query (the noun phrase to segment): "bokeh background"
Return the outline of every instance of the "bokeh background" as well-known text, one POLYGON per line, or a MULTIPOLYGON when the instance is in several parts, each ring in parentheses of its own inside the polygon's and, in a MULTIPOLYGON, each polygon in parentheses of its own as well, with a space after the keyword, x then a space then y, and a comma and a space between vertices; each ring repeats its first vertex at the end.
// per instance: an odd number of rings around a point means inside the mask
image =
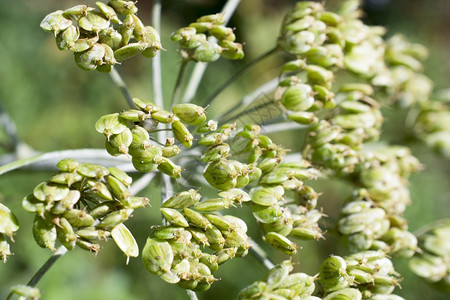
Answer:
MULTIPOLYGON (((100 116, 125 109, 127 104, 106 73, 80 71, 76 66, 70 53, 57 50, 53 37, 39 28, 40 21, 49 12, 82 3, 94 6, 95 1, 23 0, 0 0, 0 104, 16 124, 18 137, 32 148, 38 151, 84 148, 98 148, 103 146, 103 137, 94 131, 94 123, 100 116)), ((187 299, 185 291, 166 283, 144 269, 139 258, 133 259, 125 267, 125 258, 112 241, 104 244, 98 256, 78 249, 61 258, 38 285, 43 293, 43 299, 108 299, 113 300, 154 299, 187 299)), ((388 36, 396 32, 404 33, 411 41, 423 43, 431 52, 425 66, 426 72, 438 88, 450 87, 450 17, 450 0, 366 0, 363 5, 366 23, 388 27, 388 36)), ((411 189, 413 204, 406 212, 412 232, 434 220, 450 216, 450 192, 449 183, 450 165, 448 161, 435 155, 420 142, 404 138, 403 111, 386 110, 387 120, 383 135, 390 143, 405 142, 425 166, 424 172, 412 176, 411 189)), ((239 41, 245 42, 246 59, 239 62, 218 61, 209 67, 196 98, 200 102, 244 64, 274 46, 282 17, 296 1, 283 0, 243 0, 231 21, 239 41)), ((18 216, 21 227, 11 248, 15 254, 4 264, 0 264, 0 298, 5 298, 11 285, 25 284, 50 255, 48 250, 39 248, 34 242, 31 231, 32 216, 21 209, 21 199, 52 173, 46 171, 20 170, 0 177, 0 201, 6 203, 18 216)), ((164 0, 163 5, 162 30, 162 44, 167 51, 162 53, 164 91, 166 100, 170 97, 180 63, 175 44, 169 40, 170 33, 202 15, 219 12, 225 0, 164 0)), ((244 259, 234 259, 221 267, 217 274, 221 279, 209 291, 199 295, 199 299, 235 299, 239 290, 261 277, 265 269, 250 255, 244 259)), ((260 84, 276 76, 279 65, 284 59, 283 55, 271 57, 251 70, 224 92, 209 110, 210 115, 221 111, 260 84)), ((138 56, 118 67, 134 96, 151 100, 151 62, 138 56)), ((321 261, 330 254, 345 254, 345 250, 336 246, 336 239, 329 235, 326 240, 301 244, 303 248, 294 259, 299 262, 295 269, 314 275, 321 261)), ((142 248, 151 225, 160 223, 159 209, 158 181, 140 193, 152 197, 152 208, 138 210, 128 224, 142 248)), ((407 270, 407 261, 398 260, 394 264, 404 277, 402 288, 397 293, 407 299, 448 299, 449 295, 436 292, 407 270)), ((315 187, 322 192, 321 203, 329 217, 329 225, 335 219, 340 205, 350 192, 350 188, 340 182, 318 182, 315 187)), ((140 18, 150 25, 152 1, 141 0, 138 5, 140 18)), ((255 222, 249 216, 250 210, 240 209, 235 213, 249 221, 250 235, 259 241, 255 222)), ((4 132, 0 130, 1 154, 11 152, 11 144, 4 132)), ((264 246, 276 263, 287 257, 264 246)), ((338 6, 340 0, 327 0, 326 6, 330 8, 338 6)), ((288 134, 278 136, 274 141, 284 143, 288 134)))

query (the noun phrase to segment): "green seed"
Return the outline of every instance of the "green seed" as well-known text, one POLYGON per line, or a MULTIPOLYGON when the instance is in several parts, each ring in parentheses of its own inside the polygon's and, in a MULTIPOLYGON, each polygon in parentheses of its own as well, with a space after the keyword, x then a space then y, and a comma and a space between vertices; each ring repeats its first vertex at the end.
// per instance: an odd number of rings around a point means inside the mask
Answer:
POLYGON ((186 125, 198 126, 202 124, 206 121, 206 116, 204 112, 205 110, 203 107, 187 103, 189 104, 179 104, 172 106, 172 110, 174 113, 182 122, 188 124, 186 125))
POLYGON ((33 227, 33 235, 35 240, 40 247, 49 249, 52 251, 56 251, 55 245, 57 237, 55 225, 49 221, 37 215, 36 215, 34 220, 33 227))
POLYGON ((72 25, 72 21, 69 19, 64 17, 62 9, 49 14, 41 21, 40 26, 43 30, 48 31, 54 32, 55 35, 72 25))
POLYGON ((107 20, 111 20, 113 22, 117 24, 120 24, 121 22, 117 15, 115 11, 112 7, 105 4, 101 2, 96 2, 96 4, 98 8, 103 15, 107 20))
POLYGON ((172 224, 176 226, 185 227, 189 227, 189 225, 187 221, 182 214, 178 211, 174 209, 170 208, 161 208, 160 210, 161 212, 167 220, 168 221, 172 224))
POLYGON ((119 224, 111 230, 111 235, 117 245, 127 257, 127 265, 128 263, 129 257, 137 257, 139 254, 139 249, 137 244, 133 236, 126 226, 122 224, 119 224))
POLYGON ((207 229, 207 228, 212 226, 212 225, 209 220, 200 213, 186 207, 182 209, 184 213, 189 222, 198 227, 202 229, 207 229))
POLYGON ((163 240, 148 238, 144 247, 142 251, 142 257, 144 264, 148 271, 157 275, 163 274, 167 272, 170 272, 174 256, 171 246, 169 243, 163 240))
POLYGON ((19 225, 18 221, 16 217, 11 211, 10 209, 1 203, 0 204, 0 233, 3 233, 11 237, 13 233, 19 229, 19 225))
POLYGON ((139 54, 143 51, 145 47, 140 43, 130 43, 114 51, 114 56, 116 60, 121 61, 128 59, 139 54))
POLYGON ((231 163, 225 159, 222 159, 209 163, 205 169, 203 174, 208 183, 215 188, 226 191, 235 187, 237 182, 236 179, 238 175, 232 163, 231 163))
POLYGON ((173 196, 166 201, 164 202, 163 207, 179 209, 190 207, 197 203, 201 198, 201 195, 196 191, 192 189, 188 190, 190 191, 184 191, 177 194, 173 196))
POLYGON ((275 248, 282 251, 287 254, 292 255, 296 253, 297 251, 297 247, 295 243, 291 242, 288 238, 282 235, 274 232, 270 232, 265 235, 264 240, 275 248))

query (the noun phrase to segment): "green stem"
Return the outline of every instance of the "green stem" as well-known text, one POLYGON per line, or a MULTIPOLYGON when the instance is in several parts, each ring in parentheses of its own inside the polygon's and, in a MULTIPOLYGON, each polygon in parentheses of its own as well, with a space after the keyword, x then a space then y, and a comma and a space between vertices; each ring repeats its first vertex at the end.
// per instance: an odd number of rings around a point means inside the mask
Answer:
POLYGON ((188 296, 190 300, 198 300, 198 298, 195 292, 191 291, 192 290, 188 290, 186 291, 188 296))
POLYGON ((273 48, 257 57, 245 65, 240 69, 225 82, 209 97, 207 99, 203 104, 203 106, 209 106, 216 99, 218 95, 222 92, 232 83, 236 80, 242 75, 249 69, 266 58, 277 52, 278 48, 277 46, 273 48))
MULTIPOLYGON (((208 65, 209 64, 203 63, 197 63, 195 66, 189 81, 187 85, 186 91, 183 97, 182 102, 184 103, 191 102, 195 95, 208 65)), ((240 2, 240 0, 228 0, 224 6, 221 13, 223 14, 225 22, 224 25, 226 25, 230 19, 240 2)))
MULTIPOLYGON (((271 80, 270 80, 254 90, 253 92, 247 95, 238 103, 221 115, 216 117, 216 119, 222 123, 225 118, 236 110, 242 107, 244 108, 247 107, 255 101, 259 99, 262 95, 271 93, 272 92, 277 88, 279 82, 279 78, 275 78, 271 80)), ((267 102, 263 105, 267 106, 267 102)))
MULTIPOLYGON (((56 250, 53 254, 41 267, 35 274, 28 283, 27 286, 34 287, 35 287, 40 280, 53 265, 57 260, 68 252, 67 247, 66 249, 63 245, 56 250)), ((13 292, 12 292, 8 295, 7 300, 12 298, 11 297, 13 296, 13 292)))
MULTIPOLYGON (((31 157, 18 160, 2 166, 0 168, 0 175, 4 174, 10 171, 39 162, 50 160, 56 164, 56 162, 64 158, 71 157, 75 159, 88 159, 93 160, 106 159, 110 161, 123 162, 125 160, 117 160, 117 158, 112 158, 106 153, 104 149, 77 149, 73 150, 66 150, 50 152, 45 153, 41 154, 31 157)), ((128 162, 128 160, 125 161, 128 162)))
POLYGON ((110 73, 110 75, 115 85, 118 86, 122 94, 126 100, 129 106, 129 107, 134 108, 136 107, 133 101, 132 102, 132 97, 124 81, 120 75, 114 67, 113 67, 110 73))
POLYGON ((189 60, 185 59, 183 59, 181 63, 176 82, 173 93, 172 99, 171 106, 177 104, 178 104, 180 95, 181 87, 181 85, 185 69, 187 64, 189 60))
POLYGON ((250 253, 257 258, 259 262, 263 264, 268 270, 272 269, 275 265, 268 257, 267 253, 255 242, 252 240, 250 240, 250 246, 251 244, 250 253))
MULTIPOLYGON (((161 55, 159 50, 156 55, 152 60, 152 77, 153 95, 153 99, 156 105, 160 106, 162 109, 164 106, 162 84, 161 59, 161 55)), ((161 0, 153 0, 152 19, 152 26, 157 32, 161 32, 161 0)))

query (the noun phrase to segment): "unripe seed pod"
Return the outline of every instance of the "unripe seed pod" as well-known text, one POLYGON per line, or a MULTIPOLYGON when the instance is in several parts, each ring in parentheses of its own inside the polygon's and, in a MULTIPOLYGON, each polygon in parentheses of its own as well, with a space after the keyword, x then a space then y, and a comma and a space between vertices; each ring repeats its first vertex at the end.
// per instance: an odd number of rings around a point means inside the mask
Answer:
POLYGON ((261 281, 257 281, 240 291, 238 298, 240 300, 245 300, 254 298, 254 295, 261 295, 265 292, 266 288, 266 283, 261 281))
POLYGON ((204 201, 196 203, 193 207, 194 208, 200 211, 205 212, 212 212, 230 208, 233 202, 230 200, 225 199, 221 198, 216 198, 212 199, 208 199, 204 201))
POLYGON ((205 123, 197 128, 197 133, 202 134, 200 133, 205 133, 209 132, 214 131, 217 129, 217 121, 211 120, 209 120, 209 121, 205 123))
POLYGON ((234 43, 233 41, 227 40, 221 40, 219 43, 220 47, 222 47, 222 51, 221 51, 220 55, 225 58, 234 60, 243 59, 245 55, 244 53, 242 44, 238 43, 234 43))
POLYGON ((223 231, 228 231, 232 229, 232 225, 227 219, 220 215, 206 213, 206 214, 203 215, 215 226, 220 230, 223 231))
POLYGON ((111 49, 115 50, 119 48, 121 46, 122 40, 122 35, 117 31, 112 28, 108 28, 108 29, 100 31, 98 34, 99 38, 98 42, 104 44, 108 45, 111 49))
POLYGON ((210 22, 216 25, 221 25, 225 23, 225 21, 224 17, 222 13, 218 13, 216 14, 206 15, 201 17, 196 20, 198 22, 210 22))
POLYGON ((222 234, 218 228, 214 226, 211 226, 206 229, 205 233, 208 239, 209 245, 210 243, 210 248, 215 251, 219 251, 222 250, 225 243, 225 240, 222 234))
POLYGON ((180 42, 189 40, 192 36, 196 35, 196 29, 192 27, 184 27, 182 28, 181 28, 171 34, 171 40, 175 42, 180 42))
POLYGON ((98 44, 94 44, 91 48, 83 52, 79 52, 75 53, 75 61, 76 63, 82 70, 89 71, 93 70, 98 66, 102 64, 102 61, 105 54, 105 50, 104 47, 98 44))
POLYGON ((312 88, 308 85, 299 83, 293 86, 288 87, 283 93, 281 97, 281 102, 288 110, 297 111, 304 111, 310 108, 314 102, 314 98, 312 96, 312 88))
POLYGON ((223 143, 227 140, 229 136, 223 133, 219 132, 215 132, 207 135, 199 140, 199 144, 211 147, 219 145, 223 143))
POLYGON ((70 190, 66 187, 58 185, 53 185, 47 183, 47 182, 43 182, 36 186, 33 191, 33 195, 39 200, 49 202, 58 201, 62 199, 68 195, 69 191, 70 190))
POLYGON ((86 250, 87 251, 93 252, 96 254, 97 254, 101 247, 99 244, 94 243, 80 238, 76 240, 76 245, 82 249, 86 250))
POLYGON ((131 215, 134 209, 130 209, 126 208, 128 209, 123 209, 116 211, 114 211, 105 216, 103 220, 97 225, 98 228, 108 230, 113 228, 119 224, 122 223, 128 219, 131 215))
POLYGON ((186 208, 190 207, 197 203, 201 198, 201 195, 196 191, 192 189, 188 190, 190 191, 184 191, 177 194, 173 196, 163 203, 163 207, 179 209, 186 208))
POLYGON ((21 285, 17 285, 13 287, 12 286, 10 293, 10 299, 12 295, 16 295, 19 297, 16 299, 25 299, 36 300, 40 298, 41 298, 41 294, 38 288, 30 286, 21 285))
POLYGON ((56 35, 67 28, 71 25, 72 25, 72 21, 68 18, 64 17, 62 9, 49 14, 41 21, 40 26, 43 30, 52 32, 56 35))
POLYGON ((117 24, 121 24, 121 22, 117 15, 115 11, 112 7, 105 4, 101 2, 96 2, 96 4, 98 8, 102 14, 107 20, 111 20, 113 22, 117 24))
POLYGON ((189 222, 198 227, 202 229, 207 229, 207 228, 212 226, 212 225, 209 220, 200 213, 186 207, 187 208, 183 208, 183 211, 185 215, 189 222))
POLYGON ((207 238, 205 233, 202 230, 194 228, 190 228, 188 229, 191 233, 193 237, 197 242, 199 244, 203 246, 208 246, 210 245, 207 238))
POLYGON ((170 272, 174 256, 172 249, 169 243, 165 241, 157 239, 148 238, 144 247, 142 251, 142 258, 145 266, 150 272, 155 274, 160 275, 167 272, 170 272))
POLYGON ((211 41, 201 43, 198 47, 196 47, 192 56, 192 60, 193 59, 198 62, 202 62, 207 63, 216 61, 220 56, 221 51, 222 53, 222 48, 217 44, 216 43, 211 41))
POLYGON ((287 31, 297 32, 305 30, 309 28, 315 20, 316 19, 312 16, 306 16, 304 17, 299 19, 293 22, 286 25, 283 29, 287 31))
POLYGON ((76 231, 75 234, 80 237, 86 240, 92 241, 101 240, 106 240, 111 234, 109 231, 99 230, 94 227, 86 227, 84 228, 76 231))
POLYGON ((132 234, 124 224, 119 224, 111 230, 111 235, 117 245, 121 250, 127 257, 127 265, 128 263, 129 257, 137 257, 139 254, 139 249, 137 244, 132 234))
POLYGON ((119 134, 127 128, 127 127, 124 120, 119 118, 119 114, 117 113, 113 113, 115 114, 111 114, 103 116, 96 122, 95 127, 97 131, 97 132, 105 134, 105 135, 108 139, 114 134, 119 134))
POLYGON ((36 212, 38 215, 43 216, 44 212, 46 211, 45 207, 45 203, 39 200, 32 194, 29 195, 22 199, 22 206, 25 210, 29 212, 34 213, 36 212))
POLYGON ((19 225, 18 221, 16 217, 11 211, 10 209, 1 203, 0 204, 0 234, 4 233, 5 234, 11 237, 13 233, 19 229, 19 225))
POLYGON ((124 15, 136 14, 138 10, 136 6, 135 7, 135 2, 131 1, 122 1, 118 0, 120 1, 109 1, 108 4, 110 6, 119 14, 124 15))
POLYGON ((181 152, 181 149, 176 145, 170 145, 172 146, 167 146, 162 148, 162 155, 167 158, 169 158, 175 156, 181 152))
POLYGON ((73 47, 75 43, 78 39, 80 35, 79 28, 73 25, 72 25, 65 29, 64 31, 57 35, 56 39, 58 48, 61 50, 69 49, 73 47))
POLYGON ((208 164, 203 174, 205 178, 208 182, 210 184, 214 187, 220 190, 228 190, 234 188, 236 185, 236 179, 238 175, 233 165, 228 161, 224 159, 219 160, 215 161, 208 164))
POLYGON ((286 237, 280 234, 273 232, 268 232, 264 237, 264 241, 270 244, 271 245, 275 248, 287 254, 292 255, 296 253, 297 252, 297 248, 296 244, 292 242, 286 237))
POLYGON ((92 25, 92 26, 91 30, 86 29, 81 25, 81 21, 83 17, 80 18, 78 22, 80 27, 88 31, 93 31, 91 32, 97 33, 101 30, 105 30, 105 29, 109 28, 110 24, 109 20, 104 18, 102 14, 97 12, 88 12, 86 16, 86 18, 92 25))
POLYGON ((361 300, 362 296, 361 292, 357 289, 353 288, 345 288, 331 293, 326 296, 323 300, 361 300))
POLYGON ((78 166, 77 171, 80 175, 91 178, 102 179, 109 174, 109 173, 108 169, 102 166, 96 164, 90 163, 83 163, 78 166))
POLYGON ((315 239, 313 240, 318 240, 323 236, 319 227, 315 228, 299 227, 295 227, 290 231, 289 236, 290 236, 301 239, 302 240, 310 240, 315 239))
POLYGON ((189 27, 194 28, 195 28, 196 32, 199 33, 203 33, 210 30, 213 26, 213 23, 209 22, 196 22, 189 24, 189 27))
POLYGON ((372 275, 372 274, 362 271, 358 269, 352 269, 348 271, 348 275, 354 277, 355 281, 359 284, 370 284, 370 283, 374 284, 374 278, 372 275))
POLYGON ((127 186, 130 186, 132 182, 132 178, 125 172, 117 168, 113 167, 109 167, 108 169, 111 175, 115 177, 117 179, 123 184, 127 186))
POLYGON ((287 260, 279 264, 274 267, 268 271, 262 280, 267 283, 267 287, 274 290, 278 288, 287 278, 289 274, 293 269, 293 267, 291 261, 287 260))
POLYGON ((114 56, 116 60, 121 61, 128 59, 132 57, 141 53, 145 48, 141 43, 130 43, 114 51, 114 56))
POLYGON ((314 43, 315 37, 314 33, 304 30, 306 31, 300 31, 296 33, 290 34, 284 39, 280 41, 283 48, 288 52, 292 54, 297 55, 302 54, 308 51, 314 43))
POLYGON ((67 219, 72 226, 79 227, 86 227, 93 226, 95 222, 94 218, 90 215, 84 210, 72 209, 66 211, 63 215, 65 219, 67 219))
POLYGON ((59 161, 56 165, 56 167, 60 170, 64 172, 72 172, 77 168, 79 164, 76 160, 69 158, 65 159, 63 159, 59 161))
POLYGON ((64 172, 62 173, 58 173, 51 177, 49 181, 55 183, 66 185, 69 187, 73 184, 77 182, 80 182, 83 178, 82 176, 75 172, 64 172))
POLYGON ((77 5, 75 6, 65 10, 62 15, 67 18, 75 17, 86 16, 87 13, 95 9, 91 7, 89 7, 86 5, 77 5))
POLYGON ((252 209, 253 215, 259 222, 266 223, 270 223, 274 222, 282 216, 283 212, 283 211, 279 205, 267 206, 263 206, 255 204, 254 203, 251 207, 252 209))
POLYGON ((319 120, 315 114, 311 112, 308 112, 300 111, 298 112, 289 113, 288 112, 287 117, 291 120, 302 125, 309 125, 318 123, 318 119, 319 120))
POLYGON ((182 122, 188 124, 186 125, 198 126, 202 124, 206 121, 206 116, 204 112, 205 110, 203 107, 188 103, 186 104, 177 104, 172 107, 172 110, 174 113, 182 122))
POLYGON ((35 215, 33 226, 33 235, 35 240, 40 247, 50 249, 51 251, 55 251, 55 245, 57 237, 55 225, 49 221, 37 215, 35 215))
POLYGON ((279 186, 271 187, 258 187, 254 188, 250 191, 250 195, 253 203, 264 206, 271 206, 278 202, 280 200, 281 200, 284 194, 284 190, 282 186, 278 185, 279 186))
POLYGON ((135 169, 141 172, 151 172, 155 171, 158 167, 158 163, 157 165, 153 160, 149 160, 138 157, 133 156, 132 159, 132 163, 135 169))
POLYGON ((251 201, 251 197, 244 191, 240 189, 235 188, 233 189, 232 189, 218 193, 219 196, 227 200, 236 202, 240 204, 242 204, 242 202, 246 202, 251 201))
POLYGON ((193 136, 182 122, 177 120, 172 123, 172 131, 176 139, 182 143, 185 147, 190 148, 192 145, 193 140, 193 136))
POLYGON ((119 201, 122 201, 128 199, 131 195, 131 193, 126 185, 123 184, 120 180, 115 177, 111 175, 107 177, 107 180, 112 192, 117 199, 118 197, 119 201))
POLYGON ((166 174, 172 177, 173 178, 180 178, 182 170, 181 167, 172 162, 171 160, 165 157, 161 157, 161 160, 158 165, 158 170, 165 174, 166 174))
POLYGON ((307 65, 305 69, 307 71, 308 77, 308 81, 316 83, 320 85, 321 84, 326 86, 329 83, 333 80, 334 76, 332 72, 327 70, 324 68, 319 66, 313 65, 307 65))
POLYGON ((67 219, 63 217, 63 218, 54 219, 56 226, 57 238, 61 244, 69 250, 73 250, 74 249, 76 244, 77 236, 74 231, 72 225, 67 219))
POLYGON ((130 129, 126 128, 125 130, 118 134, 114 135, 113 134, 109 140, 110 145, 113 147, 117 148, 119 152, 123 154, 127 154, 128 153, 128 149, 132 142, 133 138, 133 136, 130 129))
POLYGON ((168 221, 172 224, 176 226, 185 227, 189 227, 189 225, 187 221, 182 214, 178 211, 174 209, 170 208, 161 208, 160 210, 161 212, 167 220, 168 221))
POLYGON ((209 34, 215 37, 220 41, 223 40, 227 40, 233 42, 235 39, 236 38, 233 32, 233 29, 231 28, 220 25, 213 25, 209 30, 209 34))
POLYGON ((95 219, 99 219, 107 215, 111 210, 111 205, 108 205, 111 203, 104 204, 106 203, 101 203, 96 206, 90 211, 90 215, 95 219))

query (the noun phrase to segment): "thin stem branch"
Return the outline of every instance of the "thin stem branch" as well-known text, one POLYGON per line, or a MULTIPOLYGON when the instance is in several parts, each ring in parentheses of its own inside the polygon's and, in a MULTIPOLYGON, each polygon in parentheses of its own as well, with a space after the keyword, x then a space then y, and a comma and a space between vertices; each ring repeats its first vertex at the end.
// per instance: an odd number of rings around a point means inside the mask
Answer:
POLYGON ((134 108, 136 107, 133 101, 132 102, 132 97, 124 81, 116 69, 113 67, 110 73, 110 77, 111 77, 114 83, 114 84, 118 86, 122 94, 126 100, 129 106, 129 107, 134 108))
POLYGON ((214 92, 202 105, 204 106, 208 106, 216 99, 218 95, 222 92, 232 83, 236 80, 242 75, 249 69, 266 58, 277 52, 278 48, 279 47, 275 47, 267 51, 254 59, 245 65, 240 69, 226 81, 217 89, 214 92))
POLYGON ((55 164, 60 160, 64 158, 70 157, 76 159, 82 159, 89 160, 97 162, 100 160, 108 161, 111 164, 112 161, 119 163, 123 163, 124 161, 128 161, 128 159, 126 160, 110 157, 104 149, 76 149, 74 150, 66 150, 50 152, 39 154, 35 156, 14 161, 8 164, 4 165, 0 167, 0 175, 4 174, 10 171, 17 169, 39 162, 47 161, 47 160, 51 161, 55 164))
POLYGON ((268 257, 266 252, 255 242, 252 240, 250 240, 250 246, 251 244, 250 253, 258 259, 258 261, 262 263, 268 270, 272 269, 275 265, 268 257))
POLYGON ((53 254, 44 264, 31 279, 27 285, 33 287, 37 286, 36 285, 45 274, 53 265, 57 260, 68 252, 67 247, 66 249, 63 245, 56 250, 53 254))
MULTIPOLYGON (((153 95, 153 99, 155 104, 163 108, 164 106, 162 86, 161 58, 160 50, 152 60, 152 77, 153 95)), ((161 10, 162 6, 161 4, 161 0, 153 0, 152 21, 152 25, 155 30, 160 33, 161 31, 161 10)))
MULTIPOLYGON (((197 63, 195 66, 187 86, 186 91, 183 97, 182 102, 184 103, 191 102, 195 95, 208 65, 209 64, 203 63, 197 63)), ((240 0, 228 0, 222 9, 222 13, 224 17, 225 22, 224 26, 228 23, 230 19, 240 2, 240 0)))
POLYGON ((132 195, 136 195, 141 191, 146 188, 155 177, 156 177, 157 173, 155 172, 150 172, 152 173, 147 173, 138 179, 134 181, 132 185, 130 187, 130 191, 132 195))
POLYGON ((11 141, 14 151, 17 151, 18 145, 20 141, 17 133, 17 129, 14 121, 10 118, 9 114, 5 111, 3 107, 0 102, 0 123, 3 128, 4 128, 5 132, 9 137, 11 141))
POLYGON ((229 115, 235 111, 237 109, 241 107, 246 107, 248 106, 261 97, 261 95, 270 93, 274 91, 277 87, 279 82, 279 78, 274 78, 255 89, 253 92, 245 96, 240 102, 236 104, 224 113, 221 115, 216 117, 217 120, 222 121, 229 115))
POLYGON ((175 84, 172 97, 171 106, 177 104, 178 104, 181 90, 181 85, 185 69, 188 62, 188 60, 187 59, 183 59, 181 63, 176 81, 176 84, 175 84))

